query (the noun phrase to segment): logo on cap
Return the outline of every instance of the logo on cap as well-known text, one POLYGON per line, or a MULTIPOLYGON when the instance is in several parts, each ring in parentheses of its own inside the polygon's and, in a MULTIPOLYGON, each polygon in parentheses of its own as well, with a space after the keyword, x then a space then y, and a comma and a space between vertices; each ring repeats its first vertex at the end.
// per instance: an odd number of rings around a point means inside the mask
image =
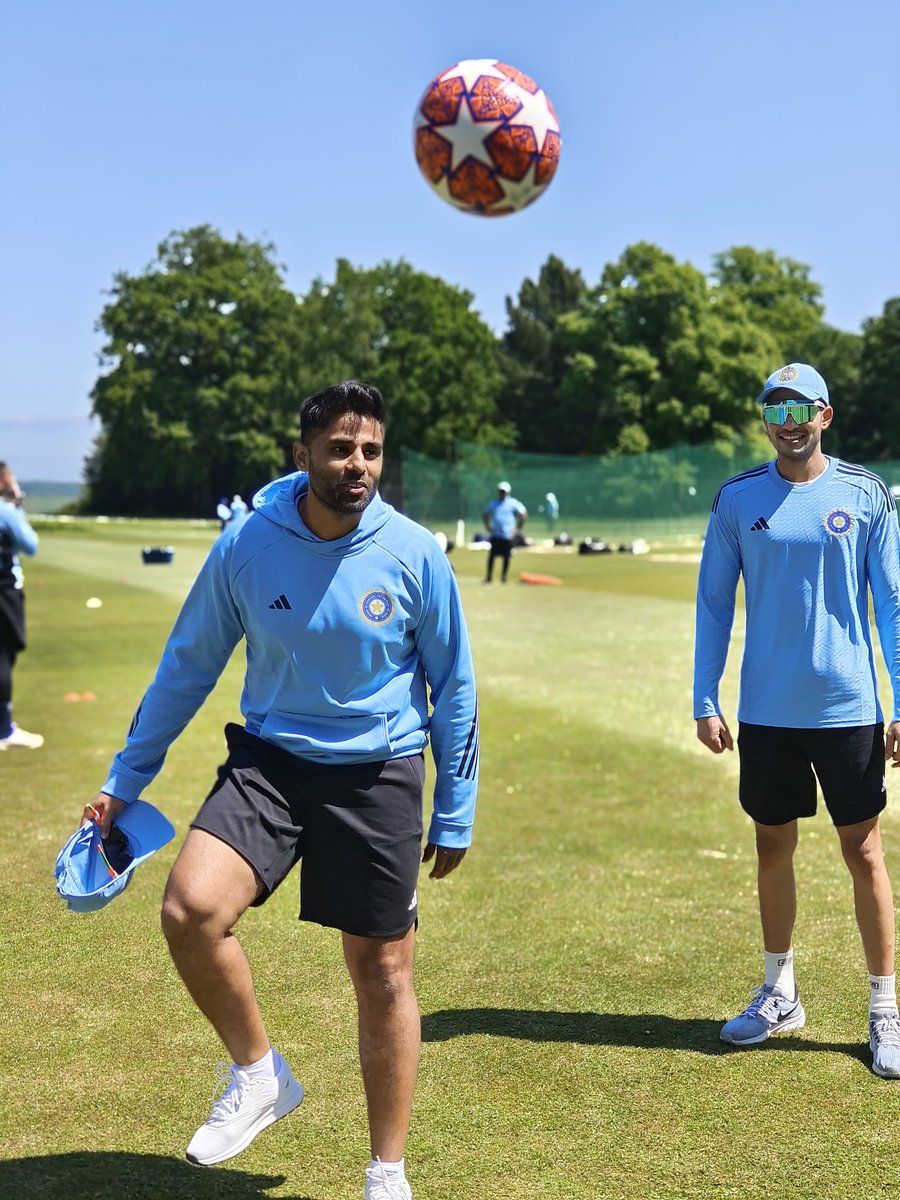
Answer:
POLYGON ((845 510, 835 509, 828 513, 824 520, 824 526, 827 532, 835 536, 843 536, 849 533, 852 527, 853 522, 853 518, 851 514, 845 510))
POLYGON ((779 372, 777 377, 780 382, 788 382, 796 379, 799 375, 799 370, 793 365, 786 366, 779 372))

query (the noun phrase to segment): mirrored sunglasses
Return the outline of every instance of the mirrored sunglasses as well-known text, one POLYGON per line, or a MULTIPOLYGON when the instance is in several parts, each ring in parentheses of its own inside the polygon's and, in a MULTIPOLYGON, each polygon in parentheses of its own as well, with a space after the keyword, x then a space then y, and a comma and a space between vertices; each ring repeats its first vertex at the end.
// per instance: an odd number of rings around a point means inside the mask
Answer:
POLYGON ((798 426, 813 420, 818 412, 823 411, 823 406, 817 403, 782 403, 782 404, 763 405, 763 417, 766 424, 784 425, 789 415, 798 426))

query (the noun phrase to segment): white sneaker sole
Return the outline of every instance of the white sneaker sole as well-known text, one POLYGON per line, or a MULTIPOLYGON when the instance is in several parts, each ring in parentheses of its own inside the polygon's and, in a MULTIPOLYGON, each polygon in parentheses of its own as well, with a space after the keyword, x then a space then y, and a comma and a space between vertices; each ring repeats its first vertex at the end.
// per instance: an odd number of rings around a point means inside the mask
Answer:
POLYGON ((872 1071, 881 1078, 890 1079, 900 1079, 900 1071, 895 1072, 879 1069, 874 1059, 875 1048, 870 1041, 870 1050, 873 1054, 872 1071))
POLYGON ((737 1047, 747 1047, 760 1044, 773 1036, 777 1036, 805 1027, 805 1012, 801 1006, 798 1011, 786 1020, 775 1027, 753 1038, 737 1040, 731 1038, 722 1033, 720 1035, 721 1040, 730 1045, 737 1047))
POLYGON ((304 1092, 302 1085, 293 1077, 291 1084, 278 1099, 271 1109, 262 1113, 245 1131, 240 1139, 218 1154, 202 1158, 186 1152, 185 1157, 187 1162, 200 1166, 211 1166, 228 1160, 243 1152, 262 1131, 297 1108, 303 1100, 304 1092))

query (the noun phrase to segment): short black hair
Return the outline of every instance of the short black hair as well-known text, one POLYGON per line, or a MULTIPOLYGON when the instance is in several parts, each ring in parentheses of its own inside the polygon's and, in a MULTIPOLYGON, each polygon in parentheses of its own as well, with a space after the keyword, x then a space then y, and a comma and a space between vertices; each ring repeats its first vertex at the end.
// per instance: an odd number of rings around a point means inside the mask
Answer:
POLYGON ((362 418, 371 418, 383 425, 385 421, 385 405, 379 389, 373 385, 353 380, 346 380, 320 390, 306 398, 300 406, 300 441, 308 445, 309 435, 328 426, 337 417, 352 412, 362 418))

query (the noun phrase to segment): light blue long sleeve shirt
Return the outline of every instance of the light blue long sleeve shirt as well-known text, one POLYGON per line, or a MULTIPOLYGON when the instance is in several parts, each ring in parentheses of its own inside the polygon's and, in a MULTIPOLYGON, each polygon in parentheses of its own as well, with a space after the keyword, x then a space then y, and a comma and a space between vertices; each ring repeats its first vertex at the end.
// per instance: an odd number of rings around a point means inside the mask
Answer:
POLYGON ((892 689, 891 721, 900 719, 900 532, 894 498, 882 479, 861 467, 832 458, 821 476, 806 484, 791 484, 778 473, 774 460, 725 482, 716 497, 707 529, 698 579, 693 713, 697 718, 720 714, 718 688, 725 665, 733 621, 737 581, 743 576, 746 602, 746 638, 741 670, 738 718, 747 723, 789 728, 848 727, 882 722, 868 610, 869 593, 873 602, 875 622, 892 689))
POLYGON ((254 512, 235 534, 218 538, 186 600, 166 646, 154 680, 135 714, 125 748, 116 756, 102 790, 129 802, 137 798, 159 771, 168 748, 206 699, 240 639, 246 638, 246 669, 241 705, 247 731, 299 757, 332 764, 385 760, 420 753, 430 738, 436 771, 430 842, 458 849, 470 844, 478 780, 479 744, 475 679, 467 632, 453 571, 431 533, 395 511, 376 495, 364 512, 358 528, 339 540, 323 541, 309 531, 298 514, 298 503, 307 488, 307 476, 300 472, 266 486, 254 500, 254 512))
POLYGON ((23 574, 19 559, 20 554, 32 556, 36 553, 39 543, 39 539, 21 508, 6 499, 0 499, 0 586, 10 586, 21 589, 23 585, 23 574))

